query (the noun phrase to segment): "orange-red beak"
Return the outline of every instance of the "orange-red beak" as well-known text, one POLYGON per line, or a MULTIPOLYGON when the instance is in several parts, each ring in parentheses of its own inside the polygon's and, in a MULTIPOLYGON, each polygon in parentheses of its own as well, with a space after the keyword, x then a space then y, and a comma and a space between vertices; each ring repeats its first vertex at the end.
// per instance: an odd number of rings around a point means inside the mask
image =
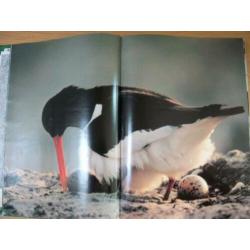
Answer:
POLYGON ((54 136, 53 139, 56 151, 57 157, 57 159, 59 170, 60 181, 64 192, 67 191, 68 185, 67 177, 66 166, 64 157, 63 144, 62 136, 54 136))

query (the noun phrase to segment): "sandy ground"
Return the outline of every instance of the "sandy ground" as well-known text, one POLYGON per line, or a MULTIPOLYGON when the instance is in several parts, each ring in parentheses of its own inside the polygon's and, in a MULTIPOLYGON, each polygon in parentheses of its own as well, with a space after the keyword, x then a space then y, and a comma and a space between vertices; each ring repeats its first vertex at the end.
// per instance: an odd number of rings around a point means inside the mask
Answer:
POLYGON ((207 198, 192 200, 183 200, 178 198, 177 191, 177 186, 173 191, 169 200, 170 201, 163 201, 162 198, 164 193, 165 187, 162 187, 147 194, 141 195, 124 195, 122 201, 120 218, 193 218, 197 219, 201 218, 208 219, 245 218, 250 218, 250 154, 236 150, 228 152, 226 155, 215 155, 212 161, 205 165, 186 174, 197 174, 203 177, 208 183, 210 188, 209 197, 207 198))
POLYGON ((118 218, 119 214, 119 201, 116 194, 95 193, 91 194, 77 194, 73 195, 68 192, 65 193, 61 191, 57 176, 51 173, 45 174, 25 170, 11 171, 6 177, 7 183, 7 187, 4 189, 3 202, 4 215, 9 216, 19 216, 29 218, 118 218))
POLYGON ((250 153, 246 154, 236 150, 229 152, 226 156, 217 155, 214 160, 198 169, 191 171, 190 174, 197 174, 201 176, 208 182, 210 189, 210 193, 208 198, 192 200, 183 200, 178 198, 176 185, 168 201, 163 201, 163 196, 165 189, 165 185, 145 194, 122 194, 120 201, 117 197, 117 193, 109 194, 104 193, 80 194, 63 193, 60 188, 57 176, 51 173, 40 173, 24 170, 17 170, 9 172, 5 175, 4 204, 4 215, 9 216, 19 216, 29 218, 134 218, 224 218, 250 218, 250 153))
POLYGON ((130 195, 122 200, 122 211, 119 218, 129 219, 127 218, 140 219, 144 218, 149 219, 154 219, 158 218, 165 219, 175 219, 179 218, 184 219, 190 218, 197 219, 205 218, 203 219, 215 219, 238 218, 250 218, 250 190, 247 191, 247 195, 242 196, 242 194, 232 195, 219 195, 212 197, 207 198, 188 201, 183 200, 176 198, 177 194, 176 190, 173 191, 171 199, 168 201, 162 201, 162 195, 154 196, 149 194, 145 196, 140 196, 130 195))

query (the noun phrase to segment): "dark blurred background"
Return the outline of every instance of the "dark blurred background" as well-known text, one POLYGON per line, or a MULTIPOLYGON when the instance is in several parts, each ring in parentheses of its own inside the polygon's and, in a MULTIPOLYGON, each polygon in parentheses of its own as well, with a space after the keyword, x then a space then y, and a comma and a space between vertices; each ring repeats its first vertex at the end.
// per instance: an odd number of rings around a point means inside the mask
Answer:
POLYGON ((215 103, 233 106, 243 105, 246 113, 228 118, 216 129, 212 137, 216 145, 217 150, 224 153, 233 149, 239 149, 245 151, 249 151, 248 120, 248 103, 245 66, 244 61, 244 44, 242 39, 209 39, 201 38, 199 39, 149 35, 147 36, 136 36, 124 37, 122 43, 122 84, 129 86, 133 86, 152 90, 176 99, 182 103, 191 106, 201 106, 215 103))

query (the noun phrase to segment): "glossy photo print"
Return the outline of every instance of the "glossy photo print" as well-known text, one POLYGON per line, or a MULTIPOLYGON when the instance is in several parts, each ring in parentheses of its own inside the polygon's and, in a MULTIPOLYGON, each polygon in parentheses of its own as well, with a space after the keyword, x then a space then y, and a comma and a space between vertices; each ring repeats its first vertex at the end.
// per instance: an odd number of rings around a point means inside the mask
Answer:
MULTIPOLYGON (((33 44, 17 45, 12 47, 11 56, 11 64, 8 99, 5 151, 5 166, 4 213, 10 215, 32 218, 117 218, 119 214, 119 201, 116 193, 109 190, 110 182, 101 184, 105 179, 95 177, 97 173, 93 174, 88 168, 93 156, 89 150, 89 143, 94 141, 94 134, 90 136, 86 129, 90 123, 90 118, 94 119, 101 111, 101 106, 97 101, 85 93, 84 89, 89 89, 107 84, 111 85, 108 92, 113 94, 110 100, 108 108, 117 107, 117 98, 115 98, 119 81, 120 37, 106 35, 91 35, 33 44)), ((107 134, 102 134, 105 140, 111 136, 115 141, 118 129, 116 113, 110 113, 109 119, 111 123, 107 134)), ((114 178, 112 184, 116 192, 116 183, 118 178, 114 178)), ((105 166, 102 170, 101 176, 105 174, 105 166)), ((114 169, 119 169, 118 165, 113 165, 114 169)))
POLYGON ((123 115, 128 122, 123 123, 125 134, 131 134, 124 141, 124 164, 127 168, 127 177, 123 187, 128 195, 124 202, 121 218, 248 218, 250 214, 247 189, 250 171, 249 166, 248 104, 244 58, 244 45, 242 39, 200 39, 157 36, 131 36, 123 38, 122 43, 121 81, 123 86, 131 87, 136 89, 128 91, 130 101, 126 102, 123 115))
POLYGON ((240 39, 201 39, 160 36, 127 36, 123 37, 100 34, 82 36, 46 42, 12 46, 8 89, 4 152, 4 160, 2 165, 3 199, 3 215, 31 218, 121 218, 126 219, 155 218, 248 218, 250 214, 248 186, 250 182, 249 157, 249 146, 248 103, 244 57, 244 42, 240 39))

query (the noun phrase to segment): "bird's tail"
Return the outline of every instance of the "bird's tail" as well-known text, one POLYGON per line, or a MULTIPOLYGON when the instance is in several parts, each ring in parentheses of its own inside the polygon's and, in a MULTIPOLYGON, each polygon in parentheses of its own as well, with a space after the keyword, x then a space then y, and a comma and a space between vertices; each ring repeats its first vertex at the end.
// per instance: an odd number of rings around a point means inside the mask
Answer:
POLYGON ((231 107, 227 107, 224 105, 217 104, 214 104, 206 106, 202 108, 201 108, 200 112, 200 116, 201 118, 210 117, 226 116, 230 116, 239 114, 244 112, 244 108, 241 106, 231 107))

